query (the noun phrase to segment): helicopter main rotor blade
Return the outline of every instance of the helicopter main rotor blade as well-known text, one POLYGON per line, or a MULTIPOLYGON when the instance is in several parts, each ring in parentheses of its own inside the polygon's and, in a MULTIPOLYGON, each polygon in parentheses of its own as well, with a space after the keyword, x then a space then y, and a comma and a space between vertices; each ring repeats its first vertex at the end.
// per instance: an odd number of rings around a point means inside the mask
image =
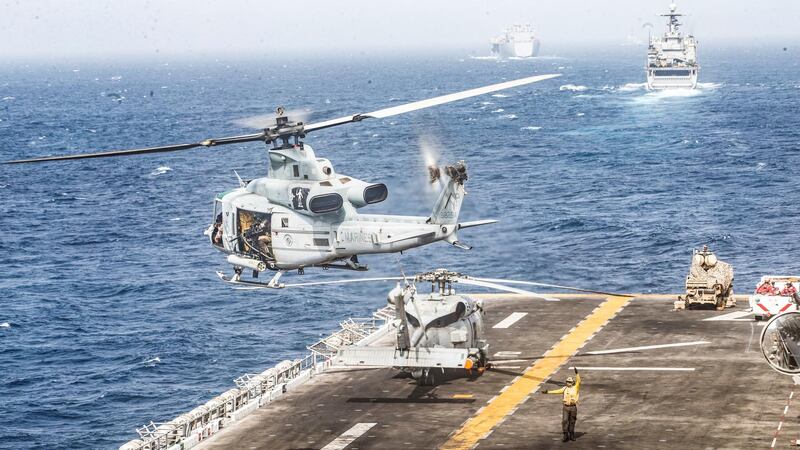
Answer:
POLYGON ((634 297, 634 295, 614 293, 602 291, 585 289, 581 288, 552 284, 523 281, 487 278, 475 278, 476 280, 512 284, 517 284, 552 288, 568 290, 580 292, 590 293, 613 296, 628 297, 634 297))
POLYGON ((308 125, 303 128, 306 133, 313 131, 332 127, 348 123, 357 122, 367 118, 384 118, 464 99, 498 91, 521 86, 553 78, 560 76, 560 74, 549 74, 529 77, 495 84, 460 92, 449 94, 383 109, 367 113, 361 113, 308 125))
POLYGON ((342 280, 323 281, 317 282, 300 283, 286 284, 283 285, 284 288, 295 287, 300 287, 322 285, 342 284, 353 283, 367 282, 380 281, 401 281, 405 278, 401 277, 376 277, 374 278, 346 279, 342 280))
POLYGON ((53 161, 96 158, 115 156, 124 156, 153 153, 158 153, 178 151, 191 149, 199 147, 212 147, 212 146, 256 141, 264 139, 264 133, 259 133, 213 139, 209 139, 196 143, 170 145, 135 149, 66 155, 44 157, 27 159, 6 161, 2 164, 12 164, 53 161))
POLYGON ((560 301, 557 299, 548 297, 525 290, 499 284, 482 280, 478 280, 473 278, 459 278, 457 282, 465 284, 488 288, 527 296, 531 296, 548 301, 560 301))
MULTIPOLYGON (((441 96, 366 113, 357 114, 303 126, 302 122, 298 124, 298 130, 293 132, 303 134, 317 130, 348 123, 357 122, 367 118, 383 118, 418 110, 476 96, 524 85, 560 76, 560 74, 548 74, 514 80, 441 96)), ((209 139, 196 143, 170 145, 135 149, 52 156, 19 160, 5 161, 4 164, 13 164, 95 158, 167 152, 186 150, 202 147, 267 140, 267 130, 259 133, 213 139, 209 139)))

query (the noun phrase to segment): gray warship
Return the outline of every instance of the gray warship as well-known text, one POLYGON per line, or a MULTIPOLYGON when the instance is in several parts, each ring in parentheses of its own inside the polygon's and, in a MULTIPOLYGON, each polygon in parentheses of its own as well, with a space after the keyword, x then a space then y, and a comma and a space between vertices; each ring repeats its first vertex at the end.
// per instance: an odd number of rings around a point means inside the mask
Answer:
POLYGON ((678 13, 676 3, 671 3, 669 12, 661 15, 668 18, 667 29, 663 35, 650 38, 645 69, 647 80, 647 88, 653 90, 683 88, 694 89, 697 85, 698 73, 700 68, 697 61, 697 41, 693 35, 684 36, 679 30, 679 18, 683 15, 678 13))

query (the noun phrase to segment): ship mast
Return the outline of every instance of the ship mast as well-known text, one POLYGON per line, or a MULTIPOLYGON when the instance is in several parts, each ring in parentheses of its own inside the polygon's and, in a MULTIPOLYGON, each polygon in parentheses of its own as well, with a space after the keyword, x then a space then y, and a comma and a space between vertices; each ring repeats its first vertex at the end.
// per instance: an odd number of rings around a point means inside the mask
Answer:
POLYGON ((669 23, 668 21, 669 30, 669 34, 673 36, 678 34, 678 27, 683 24, 679 23, 678 18, 684 15, 676 12, 677 6, 674 2, 670 6, 670 12, 666 14, 661 14, 662 17, 669 17, 669 23))

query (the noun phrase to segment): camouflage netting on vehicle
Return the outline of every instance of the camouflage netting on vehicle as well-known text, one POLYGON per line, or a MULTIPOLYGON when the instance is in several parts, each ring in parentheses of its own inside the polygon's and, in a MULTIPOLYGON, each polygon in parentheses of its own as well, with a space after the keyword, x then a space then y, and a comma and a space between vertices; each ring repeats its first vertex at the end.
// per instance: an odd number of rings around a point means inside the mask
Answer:
POLYGON ((715 265, 707 270, 693 260, 690 270, 689 279, 693 282, 705 282, 709 287, 718 284, 722 285, 724 288, 731 285, 733 280, 733 269, 731 265, 721 261, 717 261, 715 265))

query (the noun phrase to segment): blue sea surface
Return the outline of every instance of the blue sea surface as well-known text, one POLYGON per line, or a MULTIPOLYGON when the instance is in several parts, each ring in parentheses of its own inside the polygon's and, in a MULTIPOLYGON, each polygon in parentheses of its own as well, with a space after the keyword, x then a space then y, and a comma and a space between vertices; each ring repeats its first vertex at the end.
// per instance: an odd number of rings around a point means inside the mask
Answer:
MULTIPOLYGON (((126 61, 65 64, 11 64, 0 67, 0 160, 186 142, 249 132, 233 123, 237 119, 271 112, 278 105, 312 110, 311 122, 380 108, 534 74, 562 73, 560 78, 387 119, 371 120, 310 134, 306 140, 320 156, 331 159, 337 172, 390 186, 389 199, 362 212, 428 215, 435 195, 424 187, 425 172, 419 149, 421 136, 438 141, 443 163, 464 159, 470 169, 462 220, 500 219, 495 225, 461 231, 461 240, 475 247, 469 252, 441 243, 397 255, 363 256, 373 277, 445 267, 475 275, 553 283, 624 292, 681 292, 692 249, 707 244, 736 269, 735 292, 748 293, 762 274, 800 274, 798 231, 800 224, 800 57, 779 48, 703 50, 699 89, 688 92, 647 92, 644 86, 642 47, 507 61, 452 55, 203 61, 126 61)), ((338 286, 263 292, 237 291, 219 281, 214 271, 231 269, 202 233, 211 221, 213 196, 237 186, 234 168, 246 179, 266 175, 266 147, 256 143, 154 155, 0 167, 0 448, 115 448, 136 436, 135 428, 151 421, 167 421, 232 387, 234 378, 304 354, 306 346, 337 328, 339 321, 351 316, 364 317, 383 305, 390 284, 338 286)), ((286 274, 285 279, 308 281, 364 275, 307 269, 306 275, 286 274)))

